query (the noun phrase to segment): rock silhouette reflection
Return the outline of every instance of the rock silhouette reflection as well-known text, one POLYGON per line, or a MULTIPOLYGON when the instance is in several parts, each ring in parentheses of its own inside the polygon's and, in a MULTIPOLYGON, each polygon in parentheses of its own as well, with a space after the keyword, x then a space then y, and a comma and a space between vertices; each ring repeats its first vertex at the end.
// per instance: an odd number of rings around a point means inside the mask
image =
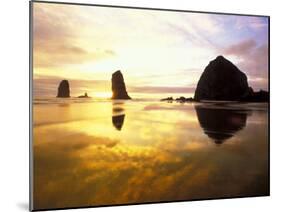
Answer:
POLYGON ((244 111, 239 110, 210 108, 206 107, 199 106, 195 106, 197 117, 200 125, 203 129, 205 134, 210 138, 217 144, 221 144, 231 137, 240 130, 244 128, 246 125, 247 117, 247 113, 244 111))
POLYGON ((112 122, 114 126, 117 130, 121 130, 124 122, 125 116, 125 114, 121 115, 115 116, 112 116, 112 122))
POLYGON ((125 118, 124 107, 124 102, 122 101, 113 101, 112 106, 112 123, 117 130, 121 131, 122 128, 124 123, 125 118))

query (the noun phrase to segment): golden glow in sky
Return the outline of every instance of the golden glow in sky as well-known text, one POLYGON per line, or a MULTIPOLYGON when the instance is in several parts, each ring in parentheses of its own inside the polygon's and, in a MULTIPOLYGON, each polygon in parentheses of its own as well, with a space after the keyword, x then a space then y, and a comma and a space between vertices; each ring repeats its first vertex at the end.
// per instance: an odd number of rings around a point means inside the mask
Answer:
POLYGON ((34 91, 35 96, 55 96, 58 83, 63 79, 69 80, 71 87, 71 95, 76 96, 88 92, 92 97, 111 97, 111 74, 120 69, 124 76, 128 92, 133 97, 165 97, 169 95, 176 96, 180 95, 191 96, 202 72, 209 62, 219 55, 224 55, 247 74, 250 85, 255 89, 267 89, 268 79, 268 19, 264 17, 254 17, 244 16, 204 14, 117 8, 41 3, 33 3, 33 27, 34 47, 33 51, 34 91))

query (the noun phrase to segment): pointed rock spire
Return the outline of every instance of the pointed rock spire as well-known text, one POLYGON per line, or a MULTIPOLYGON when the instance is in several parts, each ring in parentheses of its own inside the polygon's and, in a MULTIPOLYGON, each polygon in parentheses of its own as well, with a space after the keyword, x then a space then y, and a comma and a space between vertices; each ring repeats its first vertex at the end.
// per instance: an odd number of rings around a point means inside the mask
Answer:
POLYGON ((112 86, 112 99, 131 99, 131 98, 128 94, 126 90, 126 88, 123 76, 120 70, 118 70, 112 74, 112 80, 111 78, 112 86))

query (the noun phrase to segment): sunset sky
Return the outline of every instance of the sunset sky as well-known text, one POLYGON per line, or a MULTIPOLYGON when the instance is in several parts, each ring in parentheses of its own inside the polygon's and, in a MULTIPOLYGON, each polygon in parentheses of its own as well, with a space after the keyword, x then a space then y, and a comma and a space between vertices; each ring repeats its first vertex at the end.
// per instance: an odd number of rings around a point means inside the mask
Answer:
POLYGON ((218 55, 223 55, 235 64, 242 71, 247 74, 249 84, 256 90, 263 89, 268 91, 268 17, 259 17, 190 13, 116 8, 40 3, 33 3, 33 43, 34 49, 33 54, 34 96, 56 96, 57 88, 60 80, 65 79, 69 80, 71 88, 71 96, 77 96, 86 92, 93 97, 111 97, 111 74, 118 69, 123 73, 129 95, 133 98, 160 98, 170 96, 177 97, 181 95, 188 97, 193 95, 198 80, 205 67, 218 55))

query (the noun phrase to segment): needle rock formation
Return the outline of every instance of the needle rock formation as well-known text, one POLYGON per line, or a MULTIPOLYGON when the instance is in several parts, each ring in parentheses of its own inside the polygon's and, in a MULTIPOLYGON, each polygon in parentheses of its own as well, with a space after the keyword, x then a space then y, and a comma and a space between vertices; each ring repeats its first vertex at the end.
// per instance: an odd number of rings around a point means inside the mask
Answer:
POLYGON ((112 94, 112 99, 131 99, 131 98, 128 94, 126 90, 126 88, 123 76, 120 70, 118 70, 112 74, 112 80, 111 78, 112 86, 112 90, 113 96, 112 94))

